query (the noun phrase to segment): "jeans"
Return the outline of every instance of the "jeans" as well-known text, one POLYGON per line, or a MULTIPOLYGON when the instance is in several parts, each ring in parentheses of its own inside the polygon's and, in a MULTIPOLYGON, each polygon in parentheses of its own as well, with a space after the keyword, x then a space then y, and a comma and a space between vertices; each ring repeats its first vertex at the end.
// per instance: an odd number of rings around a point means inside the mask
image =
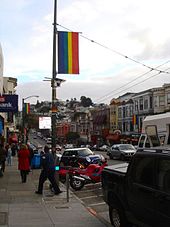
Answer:
POLYGON ((12 164, 12 156, 8 156, 7 159, 7 164, 11 166, 12 164))

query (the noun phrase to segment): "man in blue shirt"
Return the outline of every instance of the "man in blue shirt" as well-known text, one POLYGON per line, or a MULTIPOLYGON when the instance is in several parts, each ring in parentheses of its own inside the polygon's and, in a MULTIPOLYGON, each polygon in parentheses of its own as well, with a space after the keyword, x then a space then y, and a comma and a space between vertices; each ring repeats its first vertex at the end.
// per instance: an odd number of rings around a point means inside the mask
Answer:
POLYGON ((41 158, 42 166, 42 170, 40 174, 39 180, 38 191, 34 192, 37 194, 42 194, 43 190, 43 185, 46 180, 49 179, 50 183, 51 183, 52 187, 54 190, 54 194, 57 195, 61 193, 61 191, 58 186, 55 179, 55 163, 53 155, 49 152, 49 148, 50 147, 46 146, 44 148, 44 153, 41 158))

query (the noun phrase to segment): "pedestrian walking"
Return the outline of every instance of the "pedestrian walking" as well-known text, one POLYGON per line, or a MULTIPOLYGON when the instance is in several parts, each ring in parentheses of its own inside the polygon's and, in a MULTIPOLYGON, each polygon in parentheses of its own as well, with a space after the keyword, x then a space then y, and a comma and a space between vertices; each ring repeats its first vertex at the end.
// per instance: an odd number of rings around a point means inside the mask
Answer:
POLYGON ((5 172, 5 168, 6 154, 6 150, 4 148, 3 144, 0 144, 0 161, 2 168, 2 172, 5 172))
POLYGON ((18 152, 18 168, 20 171, 21 179, 22 183, 26 183, 27 179, 27 176, 30 170, 30 152, 27 147, 26 145, 22 144, 20 150, 18 152))
POLYGON ((34 193, 41 194, 42 194, 43 190, 43 185, 46 180, 49 179, 50 182, 54 191, 54 194, 57 195, 62 192, 58 186, 55 179, 55 166, 54 159, 53 155, 49 152, 49 148, 50 147, 46 146, 44 148, 44 153, 41 158, 42 168, 40 175, 39 180, 38 190, 34 193))
POLYGON ((7 165, 11 166, 12 164, 12 152, 11 145, 9 145, 6 147, 7 157, 7 165))
POLYGON ((30 153, 30 165, 31 167, 31 162, 34 156, 34 151, 32 147, 31 148, 29 141, 27 144, 28 149, 30 153))
POLYGON ((12 156, 15 156, 16 155, 18 151, 17 144, 13 143, 12 145, 11 143, 12 156))

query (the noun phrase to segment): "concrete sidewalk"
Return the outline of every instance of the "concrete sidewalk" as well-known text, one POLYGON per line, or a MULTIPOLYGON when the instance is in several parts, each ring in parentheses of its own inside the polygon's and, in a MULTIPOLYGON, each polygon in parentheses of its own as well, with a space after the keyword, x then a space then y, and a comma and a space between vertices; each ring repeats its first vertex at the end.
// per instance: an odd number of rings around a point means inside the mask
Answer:
POLYGON ((6 166, 6 169, 4 175, 0 180, 0 226, 8 227, 22 227, 26 226, 35 227, 51 227, 53 226, 64 227, 68 226, 73 227, 83 227, 88 226, 97 227, 101 227, 108 226, 102 222, 94 215, 88 211, 77 197, 75 197, 73 193, 69 191, 69 200, 67 203, 67 195, 65 186, 61 183, 60 188, 64 192, 56 196, 52 196, 52 194, 48 188, 48 182, 45 183, 43 195, 38 195, 34 193, 37 188, 40 170, 33 170, 28 176, 27 183, 21 183, 20 174, 17 168, 17 159, 18 158, 14 157, 12 166, 6 166))

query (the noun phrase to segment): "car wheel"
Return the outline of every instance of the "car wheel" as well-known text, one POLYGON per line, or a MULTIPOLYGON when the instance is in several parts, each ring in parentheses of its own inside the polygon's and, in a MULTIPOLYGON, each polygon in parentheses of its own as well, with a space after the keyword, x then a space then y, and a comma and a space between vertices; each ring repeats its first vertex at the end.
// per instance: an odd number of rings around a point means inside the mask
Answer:
POLYGON ((129 223, 128 223, 122 207, 121 207, 117 204, 115 203, 114 205, 110 206, 109 207, 109 215, 111 223, 114 227, 130 227, 133 226, 129 223))
POLYGON ((120 159, 120 160, 124 161, 125 159, 124 155, 121 154, 120 159))
POLYGON ((109 154, 110 159, 114 159, 113 158, 112 154, 109 154))

